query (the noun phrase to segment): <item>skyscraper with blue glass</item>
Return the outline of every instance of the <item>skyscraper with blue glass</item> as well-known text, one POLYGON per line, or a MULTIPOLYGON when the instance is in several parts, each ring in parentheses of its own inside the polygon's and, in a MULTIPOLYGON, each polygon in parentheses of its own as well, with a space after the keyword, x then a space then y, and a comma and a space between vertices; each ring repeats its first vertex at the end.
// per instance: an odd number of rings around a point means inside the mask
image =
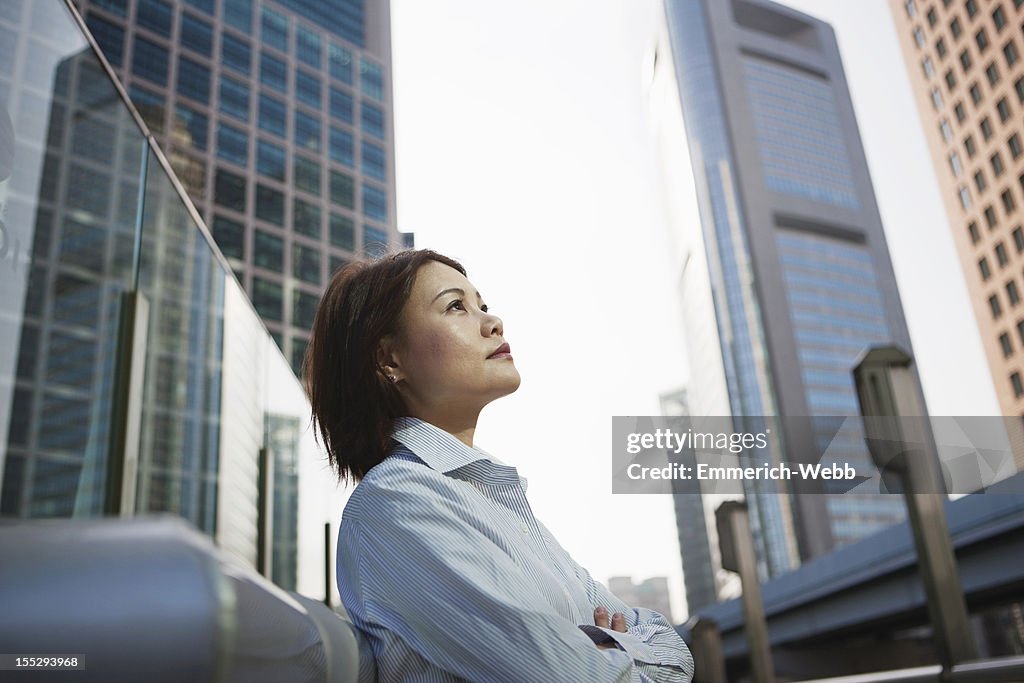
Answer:
POLYGON ((349 260, 401 243, 396 227, 391 84, 390 16, 388 0, 75 0, 89 28, 172 163, 175 170, 272 335, 298 373, 320 293, 333 271, 349 260))
MULTIPOLYGON (((664 0, 664 25, 657 45, 651 93, 671 184, 684 164, 693 169, 700 224, 679 219, 681 288, 692 373, 687 393, 692 415, 732 415, 742 425, 744 416, 824 417, 858 415, 859 409, 851 372, 859 355, 871 345, 896 344, 910 350, 910 341, 835 37, 829 25, 774 3, 758 0, 664 0)), ((854 541, 902 518, 904 505, 898 496, 835 493, 790 482, 756 481, 745 487, 763 577, 775 576, 836 546, 854 541)), ((770 457, 781 462, 801 461, 833 438, 820 420, 787 420, 770 457)), ((872 461, 857 434, 832 441, 828 454, 867 467, 872 461)))

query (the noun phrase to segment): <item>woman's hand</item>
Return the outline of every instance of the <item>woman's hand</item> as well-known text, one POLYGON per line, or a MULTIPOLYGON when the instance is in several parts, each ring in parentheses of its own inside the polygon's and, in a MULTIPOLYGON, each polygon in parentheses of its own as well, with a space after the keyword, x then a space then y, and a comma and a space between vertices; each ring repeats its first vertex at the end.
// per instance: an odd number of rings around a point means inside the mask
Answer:
MULTIPOLYGON (((610 628, 615 631, 622 632, 627 632, 625 617, 622 613, 617 612, 612 615, 609 625, 609 618, 608 611, 604 606, 600 606, 595 609, 594 614, 595 625, 604 628, 610 628)), ((614 649, 619 646, 613 641, 608 643, 597 644, 598 649, 614 649)))

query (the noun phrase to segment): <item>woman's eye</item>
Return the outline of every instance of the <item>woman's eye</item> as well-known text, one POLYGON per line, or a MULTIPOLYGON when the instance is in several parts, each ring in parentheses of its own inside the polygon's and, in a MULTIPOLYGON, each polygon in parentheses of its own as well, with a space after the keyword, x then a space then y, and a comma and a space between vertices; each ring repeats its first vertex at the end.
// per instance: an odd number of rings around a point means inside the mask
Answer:
POLYGON ((485 312, 485 313, 489 311, 489 307, 485 304, 482 304, 480 308, 481 308, 481 311, 485 312))
POLYGON ((457 298, 448 305, 447 310, 464 310, 463 301, 457 298))

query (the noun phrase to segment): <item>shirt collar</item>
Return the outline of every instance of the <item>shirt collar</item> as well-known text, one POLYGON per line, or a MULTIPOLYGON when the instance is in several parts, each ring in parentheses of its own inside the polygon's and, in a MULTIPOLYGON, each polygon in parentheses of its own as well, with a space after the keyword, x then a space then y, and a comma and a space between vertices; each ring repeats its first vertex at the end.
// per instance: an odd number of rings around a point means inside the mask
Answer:
POLYGON ((432 424, 418 418, 406 416, 397 418, 393 421, 392 438, 409 449, 428 466, 437 471, 447 475, 464 468, 463 474, 473 479, 482 478, 490 479, 496 475, 498 479, 510 478, 520 482, 525 489, 526 479, 519 476, 514 467, 508 466, 481 449, 467 446, 453 435, 432 424), (477 467, 466 467, 479 462, 483 467, 483 472, 477 467))

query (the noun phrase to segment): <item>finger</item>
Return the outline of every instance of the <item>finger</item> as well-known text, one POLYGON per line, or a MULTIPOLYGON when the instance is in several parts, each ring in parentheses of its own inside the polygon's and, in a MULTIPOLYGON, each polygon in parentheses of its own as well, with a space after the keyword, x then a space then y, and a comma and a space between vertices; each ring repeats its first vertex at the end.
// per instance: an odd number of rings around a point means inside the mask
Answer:
POLYGON ((621 613, 616 612, 612 617, 611 622, 611 629, 615 631, 624 632, 627 630, 625 616, 621 613))
POLYGON ((608 612, 605 607, 597 607, 594 611, 594 615, 595 625, 604 628, 609 628, 609 621, 608 612))

